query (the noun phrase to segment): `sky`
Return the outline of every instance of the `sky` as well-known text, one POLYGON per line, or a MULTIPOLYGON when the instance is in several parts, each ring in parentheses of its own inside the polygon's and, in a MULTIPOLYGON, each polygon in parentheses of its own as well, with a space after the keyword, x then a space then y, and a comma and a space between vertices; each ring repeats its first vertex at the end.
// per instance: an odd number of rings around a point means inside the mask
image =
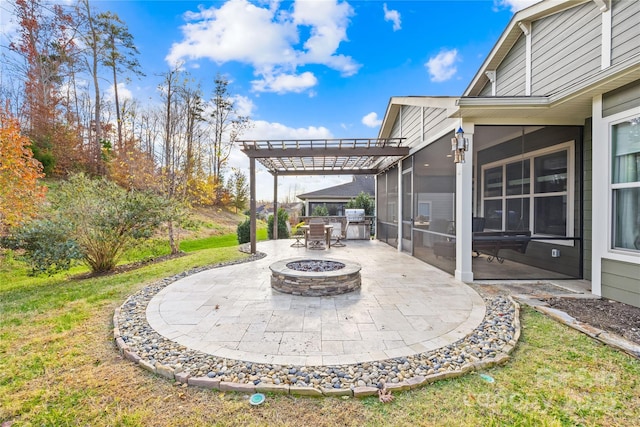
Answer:
MULTIPOLYGON (((139 59, 146 77, 119 85, 119 95, 155 103, 161 74, 180 65, 197 81, 201 82, 205 97, 212 94, 216 73, 226 76, 239 113, 250 116, 253 125, 240 139, 287 139, 376 138, 391 96, 456 96, 461 95, 517 10, 532 4, 538 0, 385 0, 322 0, 268 1, 232 0, 207 2, 156 0, 92 0, 95 10, 115 12, 128 26, 140 53, 139 59)), ((352 177, 341 176, 279 177, 279 199, 295 200, 294 195, 348 182, 352 177)), ((260 167, 257 173, 257 200, 273 200, 273 181, 272 176, 260 167)), ((0 7, 2 46, 11 33, 12 23, 6 7, 0 7)), ((236 149, 228 165, 248 171, 249 159, 236 149)))

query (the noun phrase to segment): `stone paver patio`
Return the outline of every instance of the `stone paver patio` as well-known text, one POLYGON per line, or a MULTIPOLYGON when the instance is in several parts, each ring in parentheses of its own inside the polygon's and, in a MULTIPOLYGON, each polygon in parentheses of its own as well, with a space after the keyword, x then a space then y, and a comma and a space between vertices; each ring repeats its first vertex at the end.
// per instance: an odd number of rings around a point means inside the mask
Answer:
POLYGON ((342 365, 394 358, 427 352, 454 343, 472 332, 482 321, 485 315, 485 302, 475 291, 446 273, 380 242, 346 240, 346 246, 322 251, 290 247, 290 240, 260 242, 257 249, 268 255, 257 261, 203 271, 175 281, 156 294, 147 305, 146 315, 149 325, 162 336, 186 347, 219 357, 249 362, 299 366, 342 365), (326 297, 305 297, 279 293, 271 288, 269 265, 283 259, 297 257, 343 259, 361 263, 362 287, 356 292, 326 297))

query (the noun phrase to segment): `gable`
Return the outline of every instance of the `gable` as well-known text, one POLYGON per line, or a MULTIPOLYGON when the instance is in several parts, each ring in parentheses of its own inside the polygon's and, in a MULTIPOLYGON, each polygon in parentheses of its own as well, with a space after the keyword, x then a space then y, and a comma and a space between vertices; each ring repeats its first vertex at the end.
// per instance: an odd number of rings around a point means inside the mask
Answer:
POLYGON ((532 87, 531 94, 536 95, 549 95, 570 84, 578 79, 582 79, 599 71, 601 64, 601 13, 593 1, 584 4, 533 22, 532 23, 532 87))

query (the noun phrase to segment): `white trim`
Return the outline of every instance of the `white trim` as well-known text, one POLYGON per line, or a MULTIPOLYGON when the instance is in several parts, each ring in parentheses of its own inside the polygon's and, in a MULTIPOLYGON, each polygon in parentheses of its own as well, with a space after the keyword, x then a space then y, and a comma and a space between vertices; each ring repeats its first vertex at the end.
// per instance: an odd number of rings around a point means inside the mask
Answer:
POLYGON ((636 264, 640 264, 640 252, 627 251, 623 249, 613 248, 613 226, 614 222, 613 215, 613 190, 624 188, 639 188, 638 182, 617 184, 612 184, 612 160, 613 156, 612 147, 612 134, 613 126, 626 121, 631 118, 636 117, 640 115, 640 107, 636 107, 631 109, 603 118, 607 136, 606 142, 607 154, 607 202, 607 209, 608 223, 605 245, 606 243, 606 251, 603 257, 608 259, 627 262, 636 264))
POLYGON ((602 27, 601 34, 602 32, 601 49, 601 69, 603 70, 611 66, 612 40, 612 12, 609 0, 594 0, 597 4, 602 3, 602 6, 600 7, 602 19, 602 27))
MULTIPOLYGON (((454 275, 456 279, 466 283, 473 283, 472 248, 472 219, 473 197, 473 173, 474 165, 473 160, 474 156, 467 156, 466 162, 456 164, 455 226, 456 238, 456 265, 454 275)), ((473 152, 473 139, 475 128, 475 124, 471 122, 464 122, 459 125, 464 129, 464 135, 468 142, 468 152, 473 152)))
POLYGON ((530 96, 532 87, 532 27, 531 22, 519 22, 518 24, 525 35, 526 39, 525 68, 525 96, 530 96))
POLYGON ((496 81, 496 70, 487 70, 489 71, 485 71, 485 74, 489 80, 491 84, 491 96, 496 96, 496 86, 497 88, 496 81))

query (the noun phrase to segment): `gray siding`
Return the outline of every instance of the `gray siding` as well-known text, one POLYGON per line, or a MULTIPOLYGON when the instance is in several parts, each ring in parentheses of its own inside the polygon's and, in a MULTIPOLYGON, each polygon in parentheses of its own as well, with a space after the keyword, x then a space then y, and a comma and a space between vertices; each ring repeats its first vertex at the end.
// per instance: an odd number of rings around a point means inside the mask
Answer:
MULTIPOLYGON (((496 71, 496 94, 499 96, 525 96, 526 74, 526 38, 523 34, 518 40, 502 62, 496 71)), ((489 95, 491 92, 491 87, 489 83, 489 95)))
POLYGON ((617 300, 640 308, 640 265, 636 264, 607 259, 603 259, 601 264, 602 272, 601 278, 602 282, 602 297, 617 300))
POLYGON ((599 71, 601 64, 601 16, 599 10, 592 1, 539 20, 532 23, 532 95, 546 95, 554 93, 560 89, 599 71))
POLYGON ((492 85, 490 81, 485 84, 485 85, 482 89, 479 94, 479 96, 485 97, 492 96, 492 85))
POLYGON ((592 270, 591 266, 592 258, 592 167, 592 119, 586 119, 583 135, 583 230, 583 279, 592 280, 592 270))
POLYGON ((634 55, 640 54, 640 1, 631 1, 627 0, 623 1, 613 1, 612 8, 612 63, 616 64, 634 55))
POLYGON ((393 138, 399 138, 403 137, 402 132, 403 131, 402 124, 402 120, 401 120, 403 112, 401 107, 400 113, 399 114, 394 124, 390 133, 390 137, 393 138))
POLYGON ((603 116, 606 117, 615 114, 640 106, 640 79, 615 90, 607 93, 603 95, 603 116))
POLYGON ((413 106, 402 106, 402 127, 404 135, 402 135, 406 140, 407 144, 410 146, 420 141, 421 139, 421 129, 422 125, 421 120, 421 107, 413 106))
POLYGON ((438 127, 441 124, 448 119, 447 114, 447 110, 442 108, 424 108, 423 116, 424 124, 424 129, 422 135, 423 140, 427 139, 425 136, 431 131, 438 127))

